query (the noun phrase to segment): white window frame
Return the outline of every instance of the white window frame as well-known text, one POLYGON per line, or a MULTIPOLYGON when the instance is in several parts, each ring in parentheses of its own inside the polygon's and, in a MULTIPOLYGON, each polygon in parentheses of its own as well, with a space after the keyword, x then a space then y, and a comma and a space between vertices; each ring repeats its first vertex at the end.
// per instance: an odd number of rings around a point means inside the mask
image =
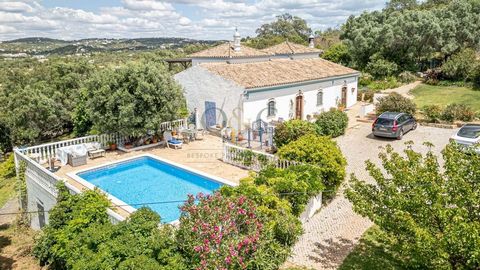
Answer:
POLYGON ((321 90, 318 90, 316 97, 317 101, 316 99, 316 105, 319 107, 323 106, 324 101, 323 100, 323 93, 324 95, 323 89, 319 89, 321 90), (321 95, 321 101, 319 104, 319 95, 321 95))
POLYGON ((276 101, 272 98, 273 99, 269 99, 267 103, 267 117, 274 117, 276 114, 276 101), (272 102, 273 104, 273 110, 271 111, 273 111, 271 114, 270 105, 272 102))

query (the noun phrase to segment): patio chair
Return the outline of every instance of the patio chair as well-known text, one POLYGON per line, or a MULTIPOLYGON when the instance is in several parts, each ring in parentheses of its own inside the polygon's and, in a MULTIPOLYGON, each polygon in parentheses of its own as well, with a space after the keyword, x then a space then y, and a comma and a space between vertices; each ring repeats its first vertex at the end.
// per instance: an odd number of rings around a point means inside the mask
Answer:
POLYGON ((172 147, 175 149, 183 148, 182 147, 183 143, 180 141, 176 139, 174 139, 170 131, 166 131, 163 133, 163 137, 165 141, 167 147, 172 147))
POLYGON ((96 142, 91 142, 93 143, 86 143, 85 146, 87 150, 88 156, 91 160, 92 159, 99 157, 104 157, 106 153, 106 151, 102 148, 100 143, 96 142))
POLYGON ((195 124, 189 124, 188 127, 189 130, 192 131, 192 140, 200 140, 204 138, 199 138, 199 131, 197 129, 195 124))

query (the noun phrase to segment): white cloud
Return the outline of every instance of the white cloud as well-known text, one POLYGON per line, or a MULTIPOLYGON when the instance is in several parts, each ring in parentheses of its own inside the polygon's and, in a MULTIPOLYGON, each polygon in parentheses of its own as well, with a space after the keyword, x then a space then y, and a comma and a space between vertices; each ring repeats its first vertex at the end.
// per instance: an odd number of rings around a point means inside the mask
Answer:
POLYGON ((51 18, 64 21, 89 23, 100 24, 110 24, 118 22, 118 18, 109 14, 95 14, 91 12, 87 12, 83 10, 59 7, 55 7, 46 15, 51 18))
POLYGON ((2 1, 4 2, 0 2, 0 11, 15 12, 29 12, 33 11, 33 8, 29 5, 27 3, 16 1, 2 1))
POLYGON ((44 36, 57 38, 72 39, 91 37, 130 37, 169 36, 186 37, 200 39, 230 39, 236 26, 243 36, 254 36, 256 28, 263 24, 274 20, 276 16, 287 12, 305 19, 314 30, 341 25, 350 14, 358 14, 365 10, 379 9, 383 7, 385 0, 252 0, 248 2, 240 0, 120 0, 118 5, 99 8, 95 10, 89 10, 67 7, 46 8, 36 0, 0 0, 0 39, 7 39, 30 36, 44 36))
POLYGON ((0 32, 1 34, 12 33, 16 31, 16 29, 15 28, 10 26, 0 25, 0 32))
POLYGON ((172 5, 168 3, 160 2, 153 0, 124 0, 122 1, 127 9, 138 10, 174 10, 173 6, 172 5))

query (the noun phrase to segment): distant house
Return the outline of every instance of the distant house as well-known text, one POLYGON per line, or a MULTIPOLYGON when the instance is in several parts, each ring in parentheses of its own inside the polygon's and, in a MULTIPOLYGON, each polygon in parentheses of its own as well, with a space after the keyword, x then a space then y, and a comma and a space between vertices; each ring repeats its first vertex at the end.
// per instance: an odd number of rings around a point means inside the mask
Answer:
POLYGON ((176 81, 183 86, 187 102, 188 110, 197 112, 197 124, 205 128, 212 126, 227 126, 240 130, 247 128, 257 119, 261 119, 266 122, 294 119, 309 119, 322 112, 339 106, 350 107, 356 103, 359 72, 355 70, 318 58, 322 51, 313 48, 313 38, 311 38, 309 47, 297 44, 285 42, 260 51, 249 47, 241 46, 239 33, 235 32, 233 44, 227 43, 195 53, 189 56, 193 62, 191 67, 175 75, 176 81))

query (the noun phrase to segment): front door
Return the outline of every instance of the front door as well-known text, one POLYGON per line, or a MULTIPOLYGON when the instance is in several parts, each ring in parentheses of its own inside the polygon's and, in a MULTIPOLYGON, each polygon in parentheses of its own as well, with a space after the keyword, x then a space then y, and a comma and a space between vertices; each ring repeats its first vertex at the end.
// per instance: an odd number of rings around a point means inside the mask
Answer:
POLYGON ((296 119, 302 119, 303 115, 303 97, 304 96, 300 95, 296 97, 295 118, 296 119))
POLYGON ((347 87, 345 86, 343 87, 342 88, 341 101, 341 105, 344 107, 348 106, 347 105, 347 87))
POLYGON ((206 128, 211 127, 216 125, 216 104, 215 102, 205 101, 205 116, 206 128))

